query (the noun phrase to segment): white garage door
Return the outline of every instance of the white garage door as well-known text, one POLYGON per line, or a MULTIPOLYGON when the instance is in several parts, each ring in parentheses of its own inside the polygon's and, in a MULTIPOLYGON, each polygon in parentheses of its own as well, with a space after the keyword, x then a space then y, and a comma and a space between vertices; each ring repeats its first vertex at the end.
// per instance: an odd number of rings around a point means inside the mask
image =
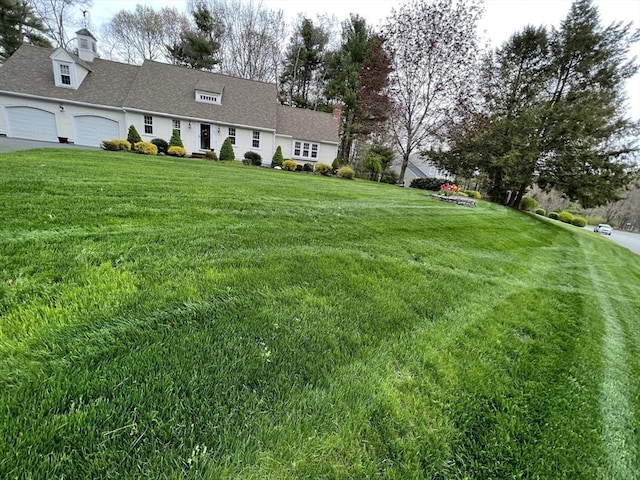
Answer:
POLYGON ((32 107, 16 106, 6 108, 8 125, 8 136, 11 137, 47 141, 58 142, 55 114, 38 108, 32 107))
POLYGON ((78 145, 91 146, 99 147, 102 141, 120 138, 120 131, 118 122, 104 117, 89 115, 74 116, 73 122, 74 134, 74 143, 78 145))

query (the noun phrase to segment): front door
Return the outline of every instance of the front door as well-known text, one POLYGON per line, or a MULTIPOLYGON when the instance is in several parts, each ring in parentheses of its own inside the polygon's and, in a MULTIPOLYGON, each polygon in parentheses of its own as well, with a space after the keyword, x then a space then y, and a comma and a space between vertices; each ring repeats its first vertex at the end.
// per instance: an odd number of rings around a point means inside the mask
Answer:
POLYGON ((201 150, 210 150, 210 125, 208 124, 201 124, 200 127, 200 136, 201 144, 200 146, 201 150))

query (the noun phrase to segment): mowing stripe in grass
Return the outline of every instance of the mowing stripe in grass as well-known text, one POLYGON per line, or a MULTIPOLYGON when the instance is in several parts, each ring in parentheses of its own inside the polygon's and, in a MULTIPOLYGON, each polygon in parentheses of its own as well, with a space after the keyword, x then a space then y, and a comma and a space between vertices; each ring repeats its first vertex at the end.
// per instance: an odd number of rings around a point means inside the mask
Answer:
MULTIPOLYGON (((588 268, 593 284, 597 302, 600 306, 604 316, 604 329, 603 350, 604 368, 603 381, 601 389, 601 407, 603 422, 603 443, 604 449, 607 453, 607 465, 602 465, 601 478, 622 478, 626 479, 637 478, 637 473, 634 467, 638 461, 632 447, 636 441, 633 427, 634 423, 634 417, 628 391, 629 379, 628 367, 625 358, 625 345, 623 328, 617 314, 605 292, 602 277, 604 270, 596 268, 596 263, 587 259, 588 268)), ((588 247, 583 243, 586 252, 588 247)))

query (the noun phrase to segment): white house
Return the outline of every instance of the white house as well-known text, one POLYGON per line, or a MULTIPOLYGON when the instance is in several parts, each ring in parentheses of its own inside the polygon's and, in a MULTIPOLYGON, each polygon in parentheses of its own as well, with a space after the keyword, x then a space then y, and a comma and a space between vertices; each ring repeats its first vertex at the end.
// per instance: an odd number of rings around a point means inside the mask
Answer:
POLYGON ((332 114, 292 108, 278 104, 275 84, 254 81, 146 60, 141 66, 118 63, 97 58, 96 40, 87 29, 77 31, 78 56, 64 50, 23 45, 0 69, 0 136, 99 146, 103 140, 126 138, 129 126, 134 125, 144 140, 149 141, 155 138, 170 139, 173 129, 178 129, 187 152, 219 151, 224 140, 229 136, 238 159, 247 151, 257 151, 268 164, 277 147, 282 148, 284 158, 290 158, 302 163, 332 162, 337 155, 339 122, 332 114))
MULTIPOLYGON (((414 153, 410 155, 408 164, 403 181, 404 181, 404 186, 408 187, 415 178, 435 178, 453 180, 454 177, 446 171, 438 169, 429 159, 414 153)), ((401 162, 395 162, 391 168, 399 174, 401 169, 401 162)))

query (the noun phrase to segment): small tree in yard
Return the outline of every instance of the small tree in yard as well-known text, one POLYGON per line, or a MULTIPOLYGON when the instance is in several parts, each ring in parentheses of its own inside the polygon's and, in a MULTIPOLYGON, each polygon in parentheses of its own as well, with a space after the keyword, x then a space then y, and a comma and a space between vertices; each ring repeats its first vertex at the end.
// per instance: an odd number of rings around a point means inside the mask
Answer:
POLYGON ((135 127, 134 125, 130 125, 128 132, 127 140, 129 141, 132 146, 141 141, 142 141, 142 139, 135 127))
POLYGON ((224 141, 221 148, 220 153, 220 161, 224 161, 235 160, 235 155, 231 141, 228 136, 224 141))
POLYGON ((169 146, 176 146, 184 148, 184 146, 180 136, 180 132, 176 129, 172 130, 172 135, 169 142, 169 146))
POLYGON ((271 164, 272 168, 277 166, 282 167, 282 166, 284 159, 282 152, 281 146, 278 146, 272 158, 272 162, 271 164))

